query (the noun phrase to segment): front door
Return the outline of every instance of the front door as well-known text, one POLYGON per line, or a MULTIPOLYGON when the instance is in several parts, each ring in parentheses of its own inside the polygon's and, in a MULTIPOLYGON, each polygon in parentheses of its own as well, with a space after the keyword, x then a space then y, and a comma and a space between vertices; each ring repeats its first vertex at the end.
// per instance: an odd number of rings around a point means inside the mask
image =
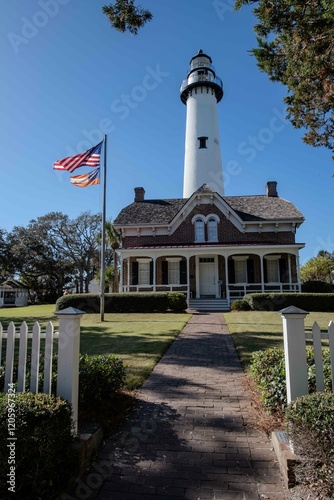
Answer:
POLYGON ((216 268, 214 258, 199 258, 199 269, 200 291, 200 296, 216 296, 216 268))

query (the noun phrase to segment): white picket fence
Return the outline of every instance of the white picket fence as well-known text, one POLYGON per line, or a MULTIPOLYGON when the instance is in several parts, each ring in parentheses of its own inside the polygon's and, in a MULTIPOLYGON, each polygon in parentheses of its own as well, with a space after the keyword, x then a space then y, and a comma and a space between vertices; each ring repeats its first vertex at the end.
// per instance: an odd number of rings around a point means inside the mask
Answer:
POLYGON ((280 311, 283 321, 283 333, 286 371, 287 399, 289 404, 297 398, 308 394, 308 370, 306 356, 306 340, 312 340, 314 349, 316 381, 316 388, 318 392, 323 392, 325 387, 324 378, 322 347, 322 340, 327 338, 330 354, 332 385, 332 391, 334 394, 334 324, 332 320, 329 324, 327 332, 321 332, 319 325, 315 322, 310 333, 305 333, 305 317, 309 313, 293 306, 291 306, 280 311))
POLYGON ((52 382, 53 343, 56 338, 58 340, 57 395, 64 398, 71 404, 75 429, 77 429, 79 381, 80 322, 83 312, 74 308, 68 308, 55 313, 59 319, 59 332, 55 331, 51 321, 47 325, 44 332, 37 321, 29 333, 26 321, 17 329, 12 321, 5 332, 0 322, 0 365, 3 365, 3 339, 6 339, 5 370, 4 393, 8 392, 9 384, 18 382, 16 392, 26 392, 26 378, 28 353, 31 357, 29 366, 30 372, 30 392, 39 393, 40 354, 41 350, 41 339, 45 339, 43 377, 43 393, 50 394, 52 382), (18 371, 17 380, 14 380, 14 366, 15 348, 18 342, 18 371), (31 339, 31 346, 28 350, 28 339, 31 339))

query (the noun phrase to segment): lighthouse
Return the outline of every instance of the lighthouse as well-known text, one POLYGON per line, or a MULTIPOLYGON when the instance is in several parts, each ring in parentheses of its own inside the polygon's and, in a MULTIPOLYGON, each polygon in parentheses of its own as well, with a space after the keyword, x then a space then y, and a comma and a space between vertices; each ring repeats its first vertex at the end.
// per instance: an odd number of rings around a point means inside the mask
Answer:
POLYGON ((219 136, 217 105, 223 97, 223 86, 220 78, 216 74, 211 58, 200 50, 191 60, 186 79, 181 83, 180 96, 182 101, 186 106, 186 125, 184 171, 183 197, 188 198, 204 184, 207 184, 223 197, 224 189, 222 170, 222 163, 219 136))

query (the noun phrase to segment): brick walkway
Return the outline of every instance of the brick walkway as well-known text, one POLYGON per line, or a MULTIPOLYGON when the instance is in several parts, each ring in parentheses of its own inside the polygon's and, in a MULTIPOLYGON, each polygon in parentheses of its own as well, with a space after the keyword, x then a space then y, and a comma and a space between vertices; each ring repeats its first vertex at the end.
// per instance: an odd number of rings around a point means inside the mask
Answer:
POLYGON ((286 498, 277 463, 268 438, 262 433, 252 428, 252 415, 250 397, 244 383, 244 376, 230 335, 220 313, 195 314, 143 385, 138 395, 139 400, 135 410, 124 423, 116 440, 110 440, 101 448, 96 462, 91 468, 76 494, 78 498, 91 498, 119 500, 155 499, 162 500, 184 499, 188 500, 221 499, 225 500, 282 499, 286 498))

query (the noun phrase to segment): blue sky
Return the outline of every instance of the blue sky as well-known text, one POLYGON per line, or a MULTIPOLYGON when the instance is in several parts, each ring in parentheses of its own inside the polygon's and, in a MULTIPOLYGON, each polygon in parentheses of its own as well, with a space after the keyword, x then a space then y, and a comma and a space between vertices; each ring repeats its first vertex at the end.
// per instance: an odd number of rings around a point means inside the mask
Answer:
MULTIPOLYGON (((96 214, 102 209, 101 187, 95 186, 81 189, 70 185, 69 173, 53 171, 54 161, 87 149, 101 140, 104 132, 108 135, 107 218, 115 218, 121 209, 133 201, 133 187, 144 186, 147 198, 182 198, 186 108, 179 98, 180 82, 185 78, 190 59, 200 48, 212 57, 217 74, 224 82, 224 97, 218 107, 226 195, 243 195, 264 194, 266 181, 276 179, 280 196, 293 202, 307 219, 297 232, 297 241, 307 244, 301 252, 302 264, 321 250, 334 251, 333 204, 334 167, 330 150, 313 148, 301 142, 302 131, 297 131, 286 121, 283 100, 286 91, 281 85, 269 82, 267 75, 259 71, 249 51, 256 44, 253 29, 255 20, 250 7, 234 14, 231 0, 140 0, 141 4, 152 11, 154 18, 136 37, 114 31, 100 9, 108 1, 92 0, 12 0, 2 7, 0 65, 1 180, 0 187, 1 210, 0 227, 9 231, 16 225, 27 225, 30 220, 54 211, 60 211, 74 218, 87 209, 96 214)), ((84 168, 75 172, 84 174, 84 168)))

